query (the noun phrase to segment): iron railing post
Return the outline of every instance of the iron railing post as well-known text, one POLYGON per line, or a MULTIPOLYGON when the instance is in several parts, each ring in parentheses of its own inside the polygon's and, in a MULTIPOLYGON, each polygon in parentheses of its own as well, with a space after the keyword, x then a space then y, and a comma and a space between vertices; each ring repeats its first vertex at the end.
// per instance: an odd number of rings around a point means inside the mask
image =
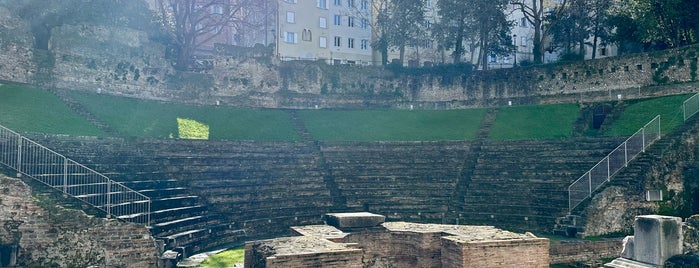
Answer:
POLYGON ((625 160, 624 167, 628 167, 628 161, 629 163, 628 156, 628 152, 627 143, 625 140, 624 145, 624 150, 625 160))
POLYGON ((111 180, 107 180, 106 200, 106 206, 105 206, 107 214, 107 218, 110 218, 111 216, 111 206, 110 202, 111 196, 111 180))
POLYGON ((21 158, 22 160, 22 137, 20 134, 16 134, 18 135, 18 143, 17 162, 17 168, 16 166, 17 173, 17 177, 21 177, 22 170, 21 166, 22 164, 21 158))
POLYGON ((592 175, 591 177, 592 172, 588 172, 588 180, 589 190, 588 197, 591 197, 592 189, 592 175))
POLYGON ((68 159, 65 157, 63 157, 64 162, 63 171, 63 192, 66 193, 67 193, 68 175, 68 159))

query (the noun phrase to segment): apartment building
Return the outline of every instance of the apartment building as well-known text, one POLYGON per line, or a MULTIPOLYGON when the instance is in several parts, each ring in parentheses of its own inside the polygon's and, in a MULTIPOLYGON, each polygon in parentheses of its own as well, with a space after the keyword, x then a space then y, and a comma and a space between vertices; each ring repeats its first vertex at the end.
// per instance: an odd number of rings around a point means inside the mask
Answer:
POLYGON ((372 54, 371 43, 371 0, 278 0, 278 26, 279 40, 276 46, 276 53, 280 60, 323 60, 330 64, 352 64, 371 65, 372 54))

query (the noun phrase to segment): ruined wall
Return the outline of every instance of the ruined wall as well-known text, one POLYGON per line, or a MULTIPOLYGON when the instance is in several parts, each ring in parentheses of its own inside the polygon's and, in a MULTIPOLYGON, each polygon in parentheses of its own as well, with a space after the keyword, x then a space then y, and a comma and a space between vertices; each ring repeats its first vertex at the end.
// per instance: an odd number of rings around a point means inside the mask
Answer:
POLYGON ((0 7, 0 80, 14 81, 24 83, 28 83, 36 67, 33 63, 33 40, 28 23, 14 16, 5 7, 0 7))
POLYGON ((592 236, 614 233, 631 233, 635 216, 655 214, 666 215, 673 215, 687 217, 699 208, 693 206, 695 192, 699 188, 696 170, 699 165, 699 150, 697 146, 697 137, 699 137, 699 125, 695 120, 678 127, 681 134, 673 136, 666 136, 655 145, 649 148, 651 156, 648 160, 641 175, 633 178, 614 178, 609 186, 592 198, 589 206, 582 212, 585 217, 585 235, 592 236), (645 201, 645 190, 663 190, 664 201, 656 202, 645 201), (686 188, 693 185, 694 188, 686 188))
POLYGON ((587 264, 593 267, 599 267, 604 263, 600 263, 601 259, 607 258, 614 258, 619 257, 622 249, 622 239, 606 239, 604 240, 595 241, 585 240, 572 240, 551 242, 550 249, 551 264, 568 263, 576 263, 578 262, 587 264))
POLYGON ((456 258, 452 257, 447 260, 452 260, 463 261, 463 263, 442 262, 444 267, 471 267, 475 268, 482 267, 538 267, 542 268, 549 267, 549 239, 536 239, 524 241, 493 241, 486 239, 481 241, 463 242, 457 238, 451 237, 445 237, 443 240, 443 247, 447 249, 441 254, 448 255, 459 254, 463 257, 456 258), (461 250, 457 250, 460 245, 461 250))
POLYGON ((199 60, 204 67, 195 72, 176 73, 165 58, 165 47, 149 39, 144 32, 132 29, 100 26, 66 25, 53 29, 49 51, 33 50, 26 24, 8 14, 3 25, 18 25, 14 28, 0 27, 0 36, 12 36, 0 39, 1 50, 0 79, 75 90, 99 91, 117 95, 192 103, 274 108, 379 107, 446 109, 506 104, 510 101, 517 104, 605 100, 616 99, 618 94, 625 98, 693 91, 687 87, 663 88, 661 93, 653 89, 639 89, 646 86, 697 81, 697 46, 644 54, 637 54, 576 63, 471 72, 467 69, 435 67, 431 69, 413 69, 393 70, 389 68, 353 66, 330 66, 316 62, 280 62, 267 58, 241 58, 233 56, 214 56, 199 60))
MULTIPOLYGON (((82 211, 62 209, 51 204, 33 199, 31 189, 20 180, 0 175, 0 227, 0 246, 15 249, 14 256, 10 256, 15 265, 23 267, 86 267, 94 265, 124 267, 155 267, 157 249, 154 241, 145 227, 117 221, 86 216, 82 211)), ((0 266, 9 265, 9 262, 0 266)))

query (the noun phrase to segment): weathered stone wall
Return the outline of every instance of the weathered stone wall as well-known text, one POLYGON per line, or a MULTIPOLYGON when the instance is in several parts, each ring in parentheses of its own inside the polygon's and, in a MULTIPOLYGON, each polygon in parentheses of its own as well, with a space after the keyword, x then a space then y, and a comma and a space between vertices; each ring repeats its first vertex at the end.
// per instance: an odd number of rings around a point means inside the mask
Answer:
MULTIPOLYGON (((549 267, 549 243, 548 239, 538 239, 540 240, 518 241, 489 241, 487 240, 476 242, 465 243, 461 244, 464 263, 460 266, 455 267, 471 267, 475 268, 482 267, 538 267, 542 268, 549 267)), ((452 267, 447 264, 446 267, 452 267)))
POLYGON ((635 217, 639 215, 657 214, 672 215, 686 214, 691 215, 692 203, 694 189, 685 189, 689 182, 696 184, 696 180, 693 174, 688 172, 693 167, 697 166, 699 151, 697 147, 697 138, 699 134, 699 124, 690 120, 690 124, 678 127, 685 129, 675 136, 667 136, 658 142, 658 147, 651 147, 649 152, 652 156, 648 160, 644 170, 640 175, 630 178, 615 178, 609 187, 592 197, 590 204, 582 213, 585 217, 585 235, 592 236, 614 233, 631 233, 635 217), (663 190, 665 201, 659 202, 649 202, 645 200, 645 190, 663 190))
POLYGON ((165 47, 148 39, 145 33, 134 29, 100 26, 66 25, 53 29, 49 52, 34 50, 27 24, 8 14, 0 35, 13 37, 0 39, 3 49, 0 54, 2 60, 0 79, 32 83, 61 88, 102 92, 118 95, 193 103, 277 108, 354 107, 381 107, 445 109, 503 104, 511 101, 515 104, 603 100, 635 97, 691 91, 691 88, 677 87, 657 92, 653 89, 638 89, 646 86, 693 81, 697 80, 697 46, 644 54, 638 54, 587 61, 580 63, 472 72, 461 69, 446 69, 394 71, 380 67, 344 66, 330 66, 315 62, 276 62, 268 58, 241 58, 229 56, 216 56, 201 60, 211 67, 196 72, 182 73, 174 71, 165 57, 165 47))
POLYGON ((607 239, 603 240, 594 241, 584 240, 572 240, 551 242, 550 247, 550 256, 552 264, 567 263, 583 263, 591 265, 593 267, 597 267, 601 265, 601 260, 606 258, 606 259, 619 257, 622 249, 622 239, 607 239))
POLYGON ((33 39, 29 29, 28 23, 14 16, 5 7, 0 7, 0 80, 14 81, 24 83, 28 83, 36 68, 33 62, 33 39))
POLYGON ((16 265, 23 267, 86 267, 94 265, 116 267, 155 267, 157 250, 155 242, 145 227, 113 220, 108 220, 86 216, 82 211, 68 210, 34 199, 30 188, 20 180, 0 175, 0 227, 0 245, 17 247, 16 265))

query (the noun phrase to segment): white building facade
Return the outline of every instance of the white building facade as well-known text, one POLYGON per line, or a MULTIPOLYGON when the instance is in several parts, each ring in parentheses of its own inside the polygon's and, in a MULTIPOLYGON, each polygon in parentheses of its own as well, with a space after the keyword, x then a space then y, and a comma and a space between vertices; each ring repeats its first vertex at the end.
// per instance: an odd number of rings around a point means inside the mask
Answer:
POLYGON ((278 58, 285 61, 294 60, 322 60, 330 64, 351 64, 370 65, 371 61, 371 0, 279 0, 277 33, 279 33, 275 52, 278 58))

